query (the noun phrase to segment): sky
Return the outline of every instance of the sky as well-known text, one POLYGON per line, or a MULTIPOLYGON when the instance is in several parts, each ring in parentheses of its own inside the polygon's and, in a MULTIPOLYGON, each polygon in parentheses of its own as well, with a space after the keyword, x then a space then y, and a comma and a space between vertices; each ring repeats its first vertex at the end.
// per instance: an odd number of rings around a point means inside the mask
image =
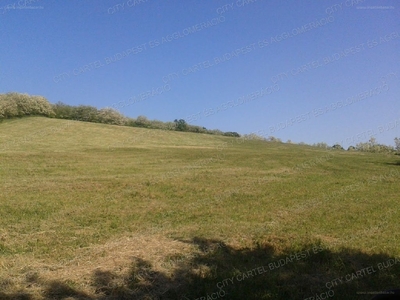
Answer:
POLYGON ((378 143, 394 145, 394 138, 400 135, 400 4, 393 0, 297 1, 267 0, 124 0, 70 0, 66 1, 44 0, 0 0, 0 93, 17 92, 45 96, 52 104, 60 101, 70 105, 90 105, 98 108, 111 107, 132 118, 143 115, 152 120, 170 121, 183 118, 190 124, 226 131, 235 131, 241 134, 255 133, 266 137, 271 136, 294 142, 340 144, 344 147, 367 141, 373 136, 378 143))

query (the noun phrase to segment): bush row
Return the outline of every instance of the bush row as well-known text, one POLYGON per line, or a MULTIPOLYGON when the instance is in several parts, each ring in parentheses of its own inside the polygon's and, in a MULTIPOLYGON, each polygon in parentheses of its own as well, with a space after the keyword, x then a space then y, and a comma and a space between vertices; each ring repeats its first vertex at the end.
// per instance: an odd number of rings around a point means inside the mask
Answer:
POLYGON ((219 130, 209 130, 204 127, 187 124, 185 120, 181 119, 173 122, 164 122, 157 120, 150 120, 144 116, 140 116, 135 119, 126 117, 113 108, 107 108, 97 109, 96 107, 85 105, 73 106, 58 102, 54 104, 49 103, 48 100, 41 96, 31 96, 26 94, 14 93, 9 93, 5 94, 0 94, 0 120, 5 119, 27 116, 33 116, 38 115, 63 119, 109 124, 125 126, 140 127, 152 129, 172 130, 199 133, 240 137, 239 133, 233 132, 223 132, 219 130))
POLYGON ((121 114, 117 111, 111 108, 104 108, 99 110, 95 107, 82 105, 78 106, 72 106, 59 102, 52 106, 56 118, 64 119, 77 120, 91 122, 102 123, 126 126, 147 128, 150 129, 155 129, 180 131, 221 135, 241 137, 237 132, 223 132, 219 130, 209 130, 204 127, 187 124, 185 120, 181 119, 177 120, 177 119, 172 122, 164 122, 157 120, 150 120, 146 117, 141 115, 136 118, 129 118, 121 114))
MULTIPOLYGON (((140 116, 135 119, 126 117, 114 109, 110 108, 97 109, 96 107, 84 105, 74 106, 68 105, 61 102, 54 104, 49 103, 47 99, 41 96, 34 96, 12 92, 14 93, 0 94, 0 122, 4 119, 37 115, 56 118, 108 124, 156 129, 180 131, 237 137, 241 136, 236 132, 223 132, 219 130, 209 130, 204 127, 187 124, 185 120, 181 119, 175 119, 174 122, 164 122, 156 120, 150 120, 144 116, 140 116)), ((381 144, 377 144, 374 137, 368 143, 360 143, 355 146, 351 146, 346 150, 353 151, 389 153, 400 152, 400 139, 396 138, 395 141, 396 147, 388 146, 381 144)), ((243 138, 250 140, 261 140, 271 142, 283 142, 278 138, 271 136, 267 138, 253 133, 244 135, 243 138)), ((327 149, 345 150, 338 144, 329 147, 326 143, 318 143, 311 146, 327 149)), ((306 143, 298 143, 304 145, 306 143)))

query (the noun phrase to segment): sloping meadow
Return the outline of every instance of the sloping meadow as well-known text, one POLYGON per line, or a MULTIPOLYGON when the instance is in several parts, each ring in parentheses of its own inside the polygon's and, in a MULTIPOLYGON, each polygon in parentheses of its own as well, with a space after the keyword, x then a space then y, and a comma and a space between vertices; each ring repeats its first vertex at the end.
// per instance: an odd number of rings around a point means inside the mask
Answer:
POLYGON ((400 260, 399 237, 399 191, 400 165, 398 156, 328 150, 313 147, 201 134, 146 129, 35 117, 4 121, 0 127, 0 299, 308 299, 370 299, 374 292, 399 288, 400 260))

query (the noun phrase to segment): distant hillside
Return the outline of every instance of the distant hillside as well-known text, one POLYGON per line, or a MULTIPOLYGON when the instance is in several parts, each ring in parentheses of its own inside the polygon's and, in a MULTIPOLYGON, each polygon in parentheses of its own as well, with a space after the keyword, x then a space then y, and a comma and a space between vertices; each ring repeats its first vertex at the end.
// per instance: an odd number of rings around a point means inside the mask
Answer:
POLYGON ((117 111, 111 108, 107 108, 97 109, 96 107, 85 105, 73 106, 65 104, 61 102, 54 104, 49 103, 48 100, 41 96, 31 96, 27 94, 14 93, 0 94, 0 121, 6 119, 29 116, 42 116, 81 121, 126 126, 178 131, 184 131, 188 132, 212 134, 239 137, 240 135, 235 132, 223 132, 219 130, 209 130, 204 127, 197 126, 188 124, 184 119, 176 119, 172 122, 164 122, 156 120, 149 120, 144 116, 140 116, 135 119, 126 117, 117 111))
MULTIPOLYGON (((213 130, 209 130, 204 127, 188 124, 184 119, 176 119, 172 122, 164 122, 157 120, 150 120, 144 116, 139 116, 135 119, 126 117, 119 112, 111 108, 106 108, 98 109, 95 107, 86 105, 72 106, 59 102, 55 104, 48 103, 48 100, 41 96, 31 96, 27 94, 13 93, 0 94, 0 122, 6 119, 17 118, 31 116, 43 116, 53 118, 106 124, 153 129, 159 129, 167 131, 176 131, 198 133, 236 137, 241 137, 237 132, 223 132, 217 129, 213 130)), ((351 146, 346 150, 353 151, 391 153, 396 153, 394 147, 376 143, 376 139, 372 137, 367 143, 359 143, 355 146, 351 146)), ((278 138, 271 136, 265 137, 253 133, 242 136, 247 140, 259 140, 282 143, 282 141, 278 138)), ((337 144, 330 146, 325 143, 319 143, 312 145, 323 149, 340 150, 345 150, 341 145, 337 144)), ((400 154, 400 139, 395 138, 396 149, 400 154)))
POLYGON ((310 146, 231 137, 83 122, 43 117, 5 119, 0 128, 0 299, 89 299, 202 299, 206 295, 229 299, 309 299, 313 298, 350 299, 359 291, 383 291, 397 286, 400 272, 398 209, 400 169, 397 156, 349 151, 334 151, 310 146), (352 278, 336 287, 334 279, 352 278), (372 267, 376 270, 371 275, 362 270, 372 267), (352 277, 362 271, 365 276, 352 277))
POLYGON ((0 150, 19 151, 33 150, 44 151, 69 151, 99 148, 106 150, 117 148, 129 148, 176 147, 180 146, 191 147, 216 147, 222 145, 227 138, 222 136, 212 135, 203 135, 173 131, 151 130, 152 129, 83 122, 71 120, 61 120, 52 118, 36 117, 25 117, 27 118, 5 120, 0 127, 0 150))

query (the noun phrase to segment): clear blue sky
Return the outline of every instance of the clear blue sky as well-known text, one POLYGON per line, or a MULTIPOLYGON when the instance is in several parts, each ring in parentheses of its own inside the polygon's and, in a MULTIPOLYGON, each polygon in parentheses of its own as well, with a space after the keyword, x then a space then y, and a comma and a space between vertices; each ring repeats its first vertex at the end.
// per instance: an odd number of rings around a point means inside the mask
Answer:
POLYGON ((225 131, 236 131, 242 134, 254 132, 296 142, 326 142, 331 145, 338 141, 344 146, 368 141, 373 134, 378 142, 393 145, 393 138, 400 135, 400 4, 396 1, 314 1, 241 0, 237 1, 151 0, 84 0, 55 1, 45 0, 0 0, 0 94, 13 91, 45 96, 52 103, 59 101, 73 105, 85 104, 99 107, 116 107, 124 114, 131 117, 144 115, 151 119, 166 121, 183 118, 192 124, 225 131))

